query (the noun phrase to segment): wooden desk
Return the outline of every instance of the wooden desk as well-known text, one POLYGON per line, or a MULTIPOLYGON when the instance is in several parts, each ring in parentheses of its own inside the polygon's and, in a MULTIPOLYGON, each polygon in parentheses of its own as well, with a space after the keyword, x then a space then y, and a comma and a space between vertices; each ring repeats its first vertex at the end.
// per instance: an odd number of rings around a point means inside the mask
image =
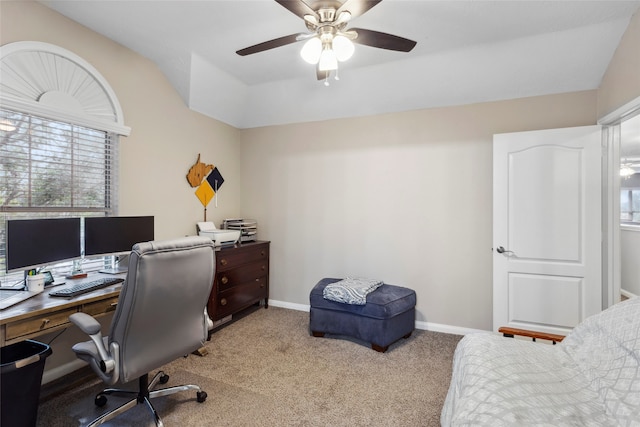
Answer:
MULTIPOLYGON (((115 310, 122 283, 110 286, 68 299, 48 296, 50 291, 70 287, 79 281, 68 280, 66 284, 52 288, 47 288, 40 294, 20 303, 0 311, 0 347, 27 339, 33 338, 47 333, 66 328, 72 325, 68 319, 69 315, 78 312, 83 312, 95 317, 101 317, 115 310)), ((94 276, 81 280, 91 280, 94 276)))

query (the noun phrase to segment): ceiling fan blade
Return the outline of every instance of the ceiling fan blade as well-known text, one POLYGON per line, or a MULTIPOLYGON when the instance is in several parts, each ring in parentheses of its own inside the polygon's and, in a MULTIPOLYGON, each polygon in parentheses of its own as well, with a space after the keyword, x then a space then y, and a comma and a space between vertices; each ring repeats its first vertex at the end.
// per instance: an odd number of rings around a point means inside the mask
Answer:
POLYGON ((297 34, 293 34, 267 41, 236 51, 237 55, 244 56, 257 53, 279 47, 299 41, 299 37, 307 35, 303 33, 299 33, 297 34))
POLYGON ((310 15, 314 16, 318 18, 317 14, 314 10, 301 0, 277 0, 275 1, 297 16, 303 19, 305 15, 310 15))
POLYGON ((373 47, 397 51, 408 52, 412 50, 417 43, 417 42, 398 36, 386 33, 365 29, 353 28, 348 31, 354 31, 357 33, 357 37, 351 41, 356 43, 373 47))
POLYGON ((336 16, 340 16, 340 13, 344 11, 349 11, 351 14, 351 18, 357 17, 363 14, 375 6, 383 0, 348 0, 336 11, 336 16))

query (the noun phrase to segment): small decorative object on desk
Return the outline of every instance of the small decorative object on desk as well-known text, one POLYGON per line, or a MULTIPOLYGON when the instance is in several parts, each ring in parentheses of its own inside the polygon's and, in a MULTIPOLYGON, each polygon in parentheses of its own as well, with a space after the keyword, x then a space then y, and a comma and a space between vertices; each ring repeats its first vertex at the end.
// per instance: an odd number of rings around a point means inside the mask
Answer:
POLYGON ((39 293, 44 291, 44 284, 45 278, 44 274, 29 274, 26 280, 27 290, 31 292, 35 292, 39 293))
POLYGON ((252 219, 233 218, 229 219, 225 219, 223 223, 223 229, 241 230, 240 242, 248 242, 257 240, 257 221, 252 219))

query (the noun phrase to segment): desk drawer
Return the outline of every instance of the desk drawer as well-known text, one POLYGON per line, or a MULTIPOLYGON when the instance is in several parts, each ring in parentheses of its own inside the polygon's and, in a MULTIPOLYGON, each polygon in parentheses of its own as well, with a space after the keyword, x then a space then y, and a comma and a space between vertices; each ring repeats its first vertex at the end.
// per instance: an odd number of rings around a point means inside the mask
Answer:
POLYGON ((268 273, 268 263, 266 260, 246 265, 245 267, 224 271, 217 274, 216 275, 219 292, 223 291, 239 284, 255 280, 257 278, 266 276, 268 273))
POLYGON ((266 283, 264 278, 259 278, 254 281, 236 286, 226 291, 219 293, 216 310, 216 317, 220 318, 236 312, 253 304, 267 297, 266 283))
POLYGON ((34 318, 27 319, 6 324, 6 340, 12 339, 34 333, 40 333, 59 326, 61 325, 70 324, 68 317, 72 314, 77 312, 77 310, 73 308, 64 310, 54 312, 34 318))
POLYGON ((100 301, 84 305, 82 309, 83 312, 95 317, 98 317, 105 314, 115 311, 118 301, 118 296, 106 300, 100 301))
POLYGON ((238 247, 233 250, 222 250, 216 253, 216 271, 220 271, 236 267, 250 262, 268 259, 269 251, 268 245, 255 245, 257 246, 243 247, 238 247))

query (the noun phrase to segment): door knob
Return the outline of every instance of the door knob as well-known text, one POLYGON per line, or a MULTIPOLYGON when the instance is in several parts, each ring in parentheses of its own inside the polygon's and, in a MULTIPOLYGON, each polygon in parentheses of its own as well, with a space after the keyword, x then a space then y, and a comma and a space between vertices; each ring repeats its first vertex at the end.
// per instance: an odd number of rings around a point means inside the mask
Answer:
POLYGON ((500 246, 496 248, 496 252, 501 253, 499 254, 504 254, 508 256, 515 255, 515 254, 513 251, 507 250, 502 246, 500 246))

